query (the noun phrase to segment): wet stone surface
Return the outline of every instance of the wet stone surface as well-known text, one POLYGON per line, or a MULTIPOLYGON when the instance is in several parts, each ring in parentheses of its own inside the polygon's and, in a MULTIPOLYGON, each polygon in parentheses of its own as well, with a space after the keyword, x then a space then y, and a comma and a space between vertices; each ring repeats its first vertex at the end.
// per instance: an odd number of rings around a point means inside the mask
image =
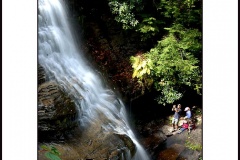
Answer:
POLYGON ((78 126, 77 119, 77 114, 76 107, 73 101, 63 92, 61 90, 58 86, 54 81, 50 81, 52 82, 46 82, 42 84, 38 87, 38 123, 39 141, 44 140, 57 139, 61 137, 66 133, 71 131, 73 129, 78 126))

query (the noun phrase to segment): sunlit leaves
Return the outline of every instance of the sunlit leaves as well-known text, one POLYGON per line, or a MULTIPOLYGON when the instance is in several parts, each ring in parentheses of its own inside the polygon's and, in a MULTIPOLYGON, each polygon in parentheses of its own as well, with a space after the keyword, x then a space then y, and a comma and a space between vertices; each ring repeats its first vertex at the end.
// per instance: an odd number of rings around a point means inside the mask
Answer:
POLYGON ((196 30, 189 30, 178 24, 179 25, 174 25, 170 28, 166 28, 170 33, 160 41, 159 41, 157 45, 148 52, 140 56, 131 57, 132 66, 134 70, 133 77, 135 77, 142 81, 146 78, 149 78, 153 80, 154 88, 159 91, 161 91, 161 94, 157 100, 161 104, 173 103, 175 101, 180 99, 183 95, 183 88, 187 86, 196 90, 200 95, 201 87, 202 87, 201 80, 201 71, 199 65, 199 61, 195 55, 201 52, 201 47, 200 38, 201 34, 196 30), (147 69, 150 68, 151 74, 147 74, 147 69))
POLYGON ((132 14, 132 10, 135 6, 132 4, 131 3, 129 4, 125 2, 122 3, 114 0, 110 0, 109 5, 112 12, 112 13, 116 15, 115 20, 118 22, 122 23, 123 27, 123 29, 129 29, 134 27, 139 23, 137 19, 135 19, 135 17, 133 13, 132 14))
POLYGON ((142 90, 142 94, 144 94, 145 88, 149 89, 152 85, 154 81, 150 75, 151 75, 151 71, 153 68, 153 64, 151 60, 144 57, 144 55, 140 55, 136 56, 131 56, 130 59, 133 69, 134 69, 133 72, 132 78, 137 78, 138 80, 139 86, 140 86, 142 90))
POLYGON ((135 78, 135 77, 140 79, 140 80, 142 79, 144 75, 150 75, 152 67, 153 67, 153 64, 151 59, 147 59, 143 57, 145 56, 135 56, 137 57, 132 56, 131 58, 130 56, 130 60, 132 64, 132 66, 134 70, 132 77, 135 78))

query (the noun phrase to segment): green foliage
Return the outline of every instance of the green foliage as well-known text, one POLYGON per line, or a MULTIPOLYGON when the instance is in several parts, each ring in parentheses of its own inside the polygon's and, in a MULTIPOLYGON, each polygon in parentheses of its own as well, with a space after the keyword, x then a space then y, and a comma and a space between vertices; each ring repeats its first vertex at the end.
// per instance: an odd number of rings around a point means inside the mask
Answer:
POLYGON ((202 145, 200 144, 191 143, 188 139, 185 144, 186 147, 192 150, 194 150, 201 151, 202 149, 202 145))
POLYGON ((147 59, 143 56, 139 55, 135 57, 133 56, 130 57, 130 60, 132 64, 132 66, 134 70, 132 77, 134 78, 136 77, 141 80, 143 79, 143 77, 145 74, 150 75, 150 71, 153 67, 151 60, 152 59, 147 59))
POLYGON ((150 59, 145 59, 143 55, 139 55, 135 57, 133 56, 130 57, 130 60, 132 64, 132 66, 134 70, 132 77, 134 78, 138 78, 139 79, 138 84, 139 82, 141 89, 142 87, 142 94, 144 94, 145 88, 149 89, 149 88, 152 84, 153 83, 153 79, 148 77, 147 75, 150 75, 151 71, 152 68, 153 70, 153 66, 152 63, 150 59))
POLYGON ((40 147, 48 152, 45 153, 45 156, 51 160, 61 160, 59 156, 60 154, 57 149, 53 146, 47 147, 49 146, 43 145, 40 147))
POLYGON ((148 15, 141 15, 143 16, 143 20, 139 24, 137 27, 136 31, 141 33, 142 39, 143 41, 148 39, 151 38, 151 37, 156 35, 159 31, 158 25, 162 22, 153 17, 151 17, 148 15))
POLYGON ((195 114, 193 115, 202 115, 202 110, 200 108, 196 108, 198 109, 191 111, 195 114))
POLYGON ((134 70, 133 74, 133 78, 135 77, 142 81, 144 79, 153 79, 154 88, 159 91, 161 91, 161 95, 156 99, 161 104, 172 103, 175 101, 180 99, 183 95, 182 88, 186 86, 191 87, 197 91, 197 93, 201 94, 201 89, 202 85, 201 80, 201 72, 199 66, 199 60, 194 56, 200 54, 201 50, 201 46, 200 39, 201 34, 196 30, 189 30, 178 24, 166 29, 170 33, 162 39, 156 46, 146 53, 141 56, 131 57, 132 66, 134 70))
POLYGON ((156 98, 156 99, 160 105, 161 104, 166 105, 167 103, 170 104, 174 103, 177 100, 181 98, 182 98, 183 94, 178 92, 179 91, 174 90, 174 88, 169 86, 167 86, 163 88, 161 92, 163 96, 156 98))
POLYGON ((202 7, 202 0, 173 0, 169 1, 167 0, 153 1, 131 0, 109 0, 109 4, 111 12, 115 15, 116 21, 122 23, 124 29, 137 28, 136 31, 142 34, 143 33, 147 35, 149 39, 150 37, 149 32, 154 35, 159 29, 159 24, 176 23, 181 24, 186 27, 196 26, 201 27, 202 7))
POLYGON ((148 52, 130 58, 133 69, 133 78, 137 78, 143 94, 146 89, 154 88, 161 93, 156 99, 159 103, 164 105, 175 102, 177 100, 181 99, 186 88, 194 89, 199 94, 201 94, 202 87, 201 64, 202 47, 201 43, 202 39, 201 40, 202 8, 202 4, 201 0, 170 0, 172 1, 164 0, 156 1, 128 0, 109 0, 110 11, 115 15, 115 20, 123 25, 123 29, 131 29, 141 36, 142 41, 158 44, 148 52))
POLYGON ((173 23, 177 23, 188 26, 188 25, 193 24, 201 25, 201 16, 202 18, 201 11, 201 1, 199 0, 180 0, 182 1, 176 0, 170 0, 172 1, 164 0, 160 0, 160 2, 157 6, 157 10, 166 18, 170 19, 173 23))
POLYGON ((123 30, 124 29, 129 29, 134 27, 139 23, 137 19, 136 21, 134 14, 132 13, 132 9, 135 7, 133 3, 128 4, 127 2, 119 2, 115 0, 110 0, 109 5, 112 13, 116 15, 115 20, 118 22, 122 23, 123 30))

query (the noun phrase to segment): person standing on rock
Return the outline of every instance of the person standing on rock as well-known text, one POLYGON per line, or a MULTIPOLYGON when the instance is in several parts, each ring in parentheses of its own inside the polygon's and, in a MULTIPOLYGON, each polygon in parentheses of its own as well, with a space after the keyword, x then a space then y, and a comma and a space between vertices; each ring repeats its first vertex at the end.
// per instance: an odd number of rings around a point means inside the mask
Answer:
POLYGON ((173 105, 172 111, 175 111, 172 121, 173 132, 177 130, 178 128, 178 122, 180 117, 181 109, 181 104, 178 104, 177 108, 176 105, 173 105))

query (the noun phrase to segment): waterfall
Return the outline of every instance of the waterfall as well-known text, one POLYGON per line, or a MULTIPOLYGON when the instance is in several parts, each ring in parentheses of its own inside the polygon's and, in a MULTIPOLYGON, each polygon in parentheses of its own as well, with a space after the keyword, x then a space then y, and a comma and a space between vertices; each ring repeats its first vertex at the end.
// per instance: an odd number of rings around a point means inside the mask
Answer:
POLYGON ((50 80, 55 80, 71 97, 74 101, 79 112, 79 125, 86 128, 88 123, 95 123, 101 121, 101 117, 107 118, 109 123, 102 124, 102 127, 107 130, 112 130, 118 133, 122 133, 128 135, 132 140, 136 146, 137 150, 133 158, 135 160, 147 160, 149 159, 146 153, 136 139, 131 129, 130 129, 126 114, 125 107, 123 103, 108 86, 104 84, 100 77, 94 69, 90 67, 82 52, 75 43, 76 42, 71 32, 71 27, 67 20, 66 10, 64 7, 64 3, 60 0, 38 0, 38 63, 43 66, 50 80))

